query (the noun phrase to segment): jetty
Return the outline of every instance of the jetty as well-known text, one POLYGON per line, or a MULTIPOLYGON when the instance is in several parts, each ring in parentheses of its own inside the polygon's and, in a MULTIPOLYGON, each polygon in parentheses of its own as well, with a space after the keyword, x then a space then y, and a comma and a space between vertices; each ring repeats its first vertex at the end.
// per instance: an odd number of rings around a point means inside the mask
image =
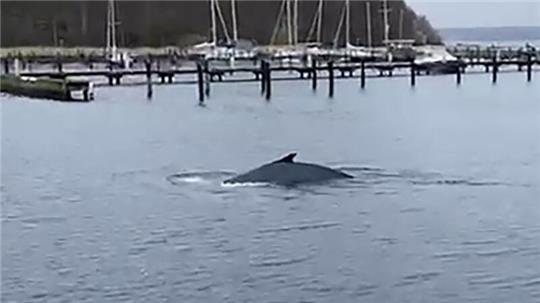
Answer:
POLYGON ((499 49, 489 48, 436 47, 440 52, 424 47, 413 48, 413 52, 401 52, 407 55, 394 55, 392 61, 388 61, 388 55, 379 49, 368 49, 359 55, 341 50, 306 47, 297 53, 285 53, 266 48, 247 58, 237 58, 238 62, 233 67, 228 60, 210 59, 201 56, 195 57, 182 56, 182 52, 168 52, 160 54, 133 56, 133 64, 131 68, 121 68, 98 56, 95 61, 90 58, 78 62, 72 58, 64 61, 62 57, 42 58, 40 63, 34 63, 32 58, 19 56, 14 58, 7 57, 1 58, 3 67, 2 91, 11 93, 36 96, 42 93, 44 97, 66 100, 72 100, 75 91, 81 91, 84 101, 91 100, 93 93, 90 78, 95 82, 103 81, 100 85, 144 84, 148 85, 148 97, 152 96, 152 85, 157 83, 166 84, 180 83, 197 84, 201 100, 208 96, 210 82, 240 82, 259 81, 267 99, 271 98, 270 88, 272 80, 312 79, 312 87, 317 88, 317 79, 329 79, 329 97, 334 95, 334 78, 359 77, 362 88, 366 86, 366 78, 402 76, 410 77, 412 86, 416 85, 416 76, 450 73, 456 75, 456 83, 460 84, 463 80, 463 75, 467 73, 491 73, 493 83, 498 82, 498 74, 502 72, 525 72, 527 81, 531 81, 533 73, 540 64, 540 54, 538 50, 530 46, 519 48, 506 48, 504 53, 499 49), (67 69, 68 64, 76 64, 77 68, 67 69), (18 76, 11 76, 12 70, 18 70, 18 76), (54 87, 54 93, 41 88, 54 87), (20 70, 21 61, 26 61, 24 69, 20 70), (124 81, 128 78, 138 78, 139 81, 124 81), (37 64, 41 68, 31 68, 30 64, 37 64))
POLYGON ((93 85, 90 81, 73 80, 62 78, 39 77, 12 75, 0 75, 0 91, 6 93, 36 98, 49 99, 61 101, 72 101, 87 102, 94 99, 93 85))

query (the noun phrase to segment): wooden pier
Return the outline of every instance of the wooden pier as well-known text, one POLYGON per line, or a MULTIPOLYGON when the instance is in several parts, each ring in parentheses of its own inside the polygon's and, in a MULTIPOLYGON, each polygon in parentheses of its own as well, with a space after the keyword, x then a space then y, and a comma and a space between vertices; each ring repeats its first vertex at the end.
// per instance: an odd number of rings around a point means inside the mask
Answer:
MULTIPOLYGON (((303 57, 299 64, 282 64, 281 58, 266 56, 250 59, 250 63, 233 67, 213 65, 211 61, 205 60, 187 61, 180 67, 174 64, 170 65, 171 58, 161 58, 154 56, 148 56, 142 60, 144 66, 135 67, 131 69, 119 69, 109 65, 105 68, 99 69, 95 68, 83 70, 67 70, 62 60, 57 60, 54 70, 38 71, 27 70, 19 73, 22 77, 68 79, 86 77, 101 77, 107 80, 109 86, 122 85, 124 78, 132 76, 146 77, 147 97, 152 99, 153 91, 153 78, 158 80, 160 84, 185 83, 197 83, 198 91, 198 98, 201 105, 210 95, 210 82, 237 82, 260 81, 261 85, 261 92, 266 100, 270 100, 272 93, 272 81, 282 79, 278 76, 283 72, 287 72, 287 79, 311 79, 311 88, 317 91, 319 79, 328 79, 328 95, 331 99, 335 93, 334 82, 337 74, 337 78, 347 78, 356 77, 359 70, 360 87, 365 90, 367 78, 396 76, 394 71, 402 71, 399 76, 409 75, 411 87, 417 86, 417 76, 429 74, 430 70, 424 65, 416 63, 413 57, 406 60, 390 62, 382 61, 375 57, 329 56, 317 56, 311 55, 308 63, 303 57), (239 74, 248 76, 243 78, 232 77, 239 74), (182 75, 184 80, 179 80, 182 75)), ((492 83, 497 83, 499 72, 511 70, 515 72, 522 72, 525 66, 526 81, 532 81, 532 76, 535 66, 540 65, 540 54, 533 48, 513 50, 508 50, 503 57, 500 52, 482 52, 480 56, 469 49, 464 50, 456 48, 455 52, 458 56, 459 60, 447 63, 456 76, 456 84, 460 85, 467 70, 479 67, 486 72, 491 72, 492 83), (487 53, 492 57, 483 57, 487 53)), ((4 75, 11 73, 9 58, 4 58, 2 63, 4 75)))

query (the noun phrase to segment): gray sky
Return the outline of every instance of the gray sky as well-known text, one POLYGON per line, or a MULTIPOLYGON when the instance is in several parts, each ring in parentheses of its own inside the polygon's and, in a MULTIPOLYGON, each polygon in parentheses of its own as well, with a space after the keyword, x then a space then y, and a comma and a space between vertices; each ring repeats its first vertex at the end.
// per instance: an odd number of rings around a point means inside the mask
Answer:
POLYGON ((469 1, 463 0, 450 1, 446 0, 406 0, 407 4, 420 14, 426 15, 434 27, 438 28, 449 27, 501 26, 540 26, 540 0, 473 0, 469 1))

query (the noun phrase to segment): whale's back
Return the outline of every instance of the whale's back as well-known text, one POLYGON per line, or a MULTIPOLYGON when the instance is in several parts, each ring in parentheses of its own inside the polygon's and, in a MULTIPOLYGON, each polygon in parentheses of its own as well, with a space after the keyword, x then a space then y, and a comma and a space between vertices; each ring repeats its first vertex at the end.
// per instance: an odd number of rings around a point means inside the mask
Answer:
POLYGON ((225 181, 225 183, 272 183, 282 185, 294 185, 304 183, 313 183, 322 182, 335 179, 352 178, 352 176, 336 170, 316 164, 296 162, 273 162, 260 167, 225 181))

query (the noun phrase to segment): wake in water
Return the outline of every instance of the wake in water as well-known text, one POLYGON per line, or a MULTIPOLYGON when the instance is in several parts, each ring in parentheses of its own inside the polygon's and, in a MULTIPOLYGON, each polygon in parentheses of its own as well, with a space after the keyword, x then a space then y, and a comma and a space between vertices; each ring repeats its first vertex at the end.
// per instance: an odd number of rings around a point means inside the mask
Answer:
POLYGON ((475 186, 495 186, 512 185, 510 184, 494 180, 477 180, 470 178, 449 177, 440 173, 432 172, 422 172, 413 170, 391 171, 376 167, 358 166, 346 166, 337 168, 355 176, 354 183, 373 184, 408 183, 414 185, 452 185, 475 186))
POLYGON ((219 184, 225 179, 236 175, 236 172, 224 171, 196 171, 194 172, 186 172, 174 174, 170 175, 166 178, 171 184, 179 186, 189 184, 219 184))

